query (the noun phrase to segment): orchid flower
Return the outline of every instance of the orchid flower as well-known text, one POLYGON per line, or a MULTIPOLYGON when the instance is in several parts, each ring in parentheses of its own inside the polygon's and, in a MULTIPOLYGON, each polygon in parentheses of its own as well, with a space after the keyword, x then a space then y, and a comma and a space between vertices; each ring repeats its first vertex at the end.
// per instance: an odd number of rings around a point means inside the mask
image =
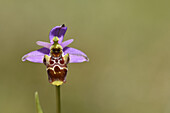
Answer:
POLYGON ((36 63, 43 63, 46 65, 47 69, 48 77, 49 77, 49 81, 51 84, 59 86, 60 85, 64 82, 65 82, 67 71, 67 64, 70 63, 80 63, 85 61, 89 61, 89 60, 86 54, 79 50, 74 48, 68 47, 67 46, 73 42, 73 39, 68 40, 63 42, 63 40, 67 27, 66 28, 64 24, 63 25, 52 28, 49 34, 49 37, 50 43, 47 42, 37 41, 37 45, 44 47, 42 48, 31 52, 27 54, 22 57, 22 61, 26 61, 27 60, 36 63), (61 61, 61 57, 62 57, 63 63, 62 65, 61 61), (56 59, 60 60, 58 61, 54 60, 56 59), (50 62, 53 62, 53 64, 50 64, 50 62), (58 49, 59 51, 61 54, 58 53, 58 49), (58 56, 54 55, 57 53, 58 56), (61 72, 64 70, 66 72, 61 72), (52 61, 56 61, 55 63, 52 61), (65 75, 60 75, 63 74, 65 75), (64 66, 66 67, 63 67, 64 66))

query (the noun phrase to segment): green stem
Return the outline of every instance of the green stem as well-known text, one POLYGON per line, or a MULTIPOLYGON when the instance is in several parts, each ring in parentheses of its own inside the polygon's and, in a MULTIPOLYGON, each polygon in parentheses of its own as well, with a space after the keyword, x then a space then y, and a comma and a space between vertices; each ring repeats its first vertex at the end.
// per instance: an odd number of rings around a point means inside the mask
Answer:
POLYGON ((60 93, 60 86, 56 86, 56 110, 57 112, 55 113, 61 113, 61 106, 60 93))

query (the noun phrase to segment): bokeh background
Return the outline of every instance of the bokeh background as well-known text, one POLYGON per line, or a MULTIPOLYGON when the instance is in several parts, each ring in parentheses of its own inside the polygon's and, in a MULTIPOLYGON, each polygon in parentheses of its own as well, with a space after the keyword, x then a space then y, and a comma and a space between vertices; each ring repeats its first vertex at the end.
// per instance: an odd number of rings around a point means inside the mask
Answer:
POLYGON ((28 52, 41 48, 35 42, 40 40, 49 42, 48 36, 50 29, 58 25, 65 24, 68 28, 64 40, 74 38, 74 42, 70 46, 84 51, 90 59, 90 62, 86 62, 79 64, 69 64, 69 70, 66 84, 62 85, 61 91, 62 99, 62 113, 170 113, 170 6, 169 8, 170 1, 166 0, 92 0, 6 0, 1 0, 0 3, 0 63, 0 113, 36 113, 34 94, 35 90, 39 92, 40 100, 44 113, 55 113, 55 87, 48 83, 44 64, 37 64, 27 61, 22 63, 21 57, 28 52))

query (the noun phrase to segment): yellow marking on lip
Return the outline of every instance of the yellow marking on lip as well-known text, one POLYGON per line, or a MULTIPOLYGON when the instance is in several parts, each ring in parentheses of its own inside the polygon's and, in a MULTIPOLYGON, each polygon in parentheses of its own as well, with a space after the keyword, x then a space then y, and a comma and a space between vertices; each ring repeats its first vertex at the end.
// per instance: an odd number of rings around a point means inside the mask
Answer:
POLYGON ((63 84, 63 81, 55 81, 51 83, 54 85, 59 86, 63 84))

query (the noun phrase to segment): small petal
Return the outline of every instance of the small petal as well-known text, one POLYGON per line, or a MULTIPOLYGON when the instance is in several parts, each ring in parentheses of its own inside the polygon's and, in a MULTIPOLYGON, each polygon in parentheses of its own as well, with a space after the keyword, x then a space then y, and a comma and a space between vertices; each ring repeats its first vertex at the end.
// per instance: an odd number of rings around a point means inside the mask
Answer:
POLYGON ((67 29, 67 26, 66 28, 64 24, 60 26, 57 26, 53 28, 52 29, 50 32, 49 36, 50 42, 51 43, 53 44, 53 37, 57 36, 59 38, 59 42, 57 43, 61 44, 63 40, 64 35, 67 29))
POLYGON ((45 56, 47 53, 47 56, 50 52, 51 51, 47 48, 41 48, 41 49, 34 51, 31 52, 27 54, 22 57, 22 61, 26 61, 26 60, 37 63, 43 63, 44 54, 45 56))
POLYGON ((45 48, 50 48, 52 44, 47 42, 39 41, 37 41, 36 44, 40 46, 47 47, 45 48))
POLYGON ((64 48, 70 44, 74 41, 74 39, 70 39, 61 43, 61 46, 64 48))
POLYGON ((81 51, 74 48, 67 47, 66 46, 63 50, 66 55, 68 53, 70 57, 70 59, 69 63, 80 63, 86 61, 88 62, 89 60, 86 54, 81 51))

